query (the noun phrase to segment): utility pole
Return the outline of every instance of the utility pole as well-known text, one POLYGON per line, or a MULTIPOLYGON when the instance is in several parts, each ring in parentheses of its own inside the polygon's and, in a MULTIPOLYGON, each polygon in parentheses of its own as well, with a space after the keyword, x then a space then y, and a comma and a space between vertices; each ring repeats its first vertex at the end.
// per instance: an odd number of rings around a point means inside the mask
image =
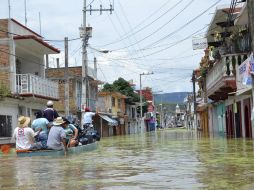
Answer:
MULTIPOLYGON (((85 112, 83 111, 86 109, 84 108, 89 106, 89 102, 88 85, 88 70, 87 55, 87 51, 88 41, 91 36, 92 31, 92 27, 87 27, 86 24, 86 15, 87 11, 91 13, 90 14, 91 16, 92 12, 100 12, 101 15, 103 13, 101 12, 110 11, 111 14, 114 9, 113 7, 110 3, 110 9, 103 9, 101 4, 100 6, 100 9, 92 9, 91 3, 89 9, 87 9, 86 0, 83 0, 83 24, 81 28, 80 26, 80 30, 82 41, 82 85, 81 104, 81 112, 85 112)), ((82 113, 81 113, 81 117, 83 123, 83 118, 84 114, 82 113)))
POLYGON ((193 90, 193 99, 194 113, 194 120, 195 124, 194 125, 195 129, 197 129, 197 117, 196 104, 197 106, 196 101, 196 96, 195 83, 196 81, 195 72, 194 70, 192 76, 193 90))
POLYGON ((65 68, 64 72, 65 82, 65 116, 67 117, 69 114, 69 78, 68 74, 69 76, 68 67, 68 38, 66 37, 64 38, 65 46, 65 68))

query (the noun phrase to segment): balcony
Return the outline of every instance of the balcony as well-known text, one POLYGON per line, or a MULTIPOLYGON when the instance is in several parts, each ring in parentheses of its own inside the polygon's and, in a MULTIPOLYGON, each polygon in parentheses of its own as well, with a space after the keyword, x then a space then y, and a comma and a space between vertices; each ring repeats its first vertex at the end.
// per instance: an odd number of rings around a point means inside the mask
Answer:
POLYGON ((240 65, 247 57, 247 54, 229 54, 222 56, 221 60, 217 61, 214 65, 209 71, 206 77, 206 83, 207 97, 215 101, 224 100, 228 98, 228 94, 231 92, 235 92, 236 90, 236 84, 235 75, 236 71, 235 69, 236 64, 240 65))
POLYGON ((57 100, 59 99, 58 88, 58 84, 50 80, 43 78, 37 76, 32 74, 16 74, 16 91, 19 95, 28 97, 33 96, 40 98, 47 99, 57 100))

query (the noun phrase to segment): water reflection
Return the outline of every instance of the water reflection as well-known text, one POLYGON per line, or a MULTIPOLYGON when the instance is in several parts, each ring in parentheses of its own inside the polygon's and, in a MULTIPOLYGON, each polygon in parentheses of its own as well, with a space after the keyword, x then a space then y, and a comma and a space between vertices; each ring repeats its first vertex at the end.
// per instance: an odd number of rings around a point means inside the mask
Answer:
POLYGON ((48 158, 44 157, 22 158, 16 158, 14 154, 7 157, 0 156, 0 189, 8 190, 13 189, 55 189, 68 190, 73 189, 100 190, 117 189, 117 190, 162 189, 253 189, 254 169, 254 160, 253 141, 241 139, 209 139, 196 134, 195 132, 180 129, 176 130, 165 130, 143 134, 105 138, 101 141, 98 150, 65 158, 48 158))

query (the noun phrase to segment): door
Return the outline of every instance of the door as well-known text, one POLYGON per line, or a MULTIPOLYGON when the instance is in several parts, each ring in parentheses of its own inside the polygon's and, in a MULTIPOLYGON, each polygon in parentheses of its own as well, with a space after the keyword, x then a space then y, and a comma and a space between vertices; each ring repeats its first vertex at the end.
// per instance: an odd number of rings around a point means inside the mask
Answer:
POLYGON ((228 107, 227 105, 227 119, 226 117, 227 121, 227 137, 231 138, 235 136, 234 133, 234 122, 233 109, 233 105, 229 105, 228 107))
POLYGON ((250 98, 246 99, 245 99, 243 103, 244 107, 244 116, 245 132, 245 137, 248 138, 252 138, 251 120, 251 111, 250 98))
POLYGON ((237 113, 235 113, 235 119, 236 133, 236 137, 238 138, 242 137, 242 127, 241 122, 242 124, 241 111, 241 102, 237 102, 236 107, 237 105, 236 110, 237 108, 237 113))

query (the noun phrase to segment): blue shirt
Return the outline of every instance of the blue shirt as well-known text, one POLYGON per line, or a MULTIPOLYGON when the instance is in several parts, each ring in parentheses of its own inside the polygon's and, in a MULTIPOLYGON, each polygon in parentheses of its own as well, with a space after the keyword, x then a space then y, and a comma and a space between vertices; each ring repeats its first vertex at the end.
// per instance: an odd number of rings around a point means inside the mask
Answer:
POLYGON ((31 126, 34 131, 37 132, 41 127, 42 131, 40 132, 43 132, 47 134, 48 134, 48 130, 47 126, 49 123, 49 121, 45 118, 38 118, 33 121, 31 126))
POLYGON ((72 124, 70 124, 64 129, 66 134, 66 139, 70 139, 72 136, 73 138, 73 136, 75 133, 75 129, 78 129, 72 124))

